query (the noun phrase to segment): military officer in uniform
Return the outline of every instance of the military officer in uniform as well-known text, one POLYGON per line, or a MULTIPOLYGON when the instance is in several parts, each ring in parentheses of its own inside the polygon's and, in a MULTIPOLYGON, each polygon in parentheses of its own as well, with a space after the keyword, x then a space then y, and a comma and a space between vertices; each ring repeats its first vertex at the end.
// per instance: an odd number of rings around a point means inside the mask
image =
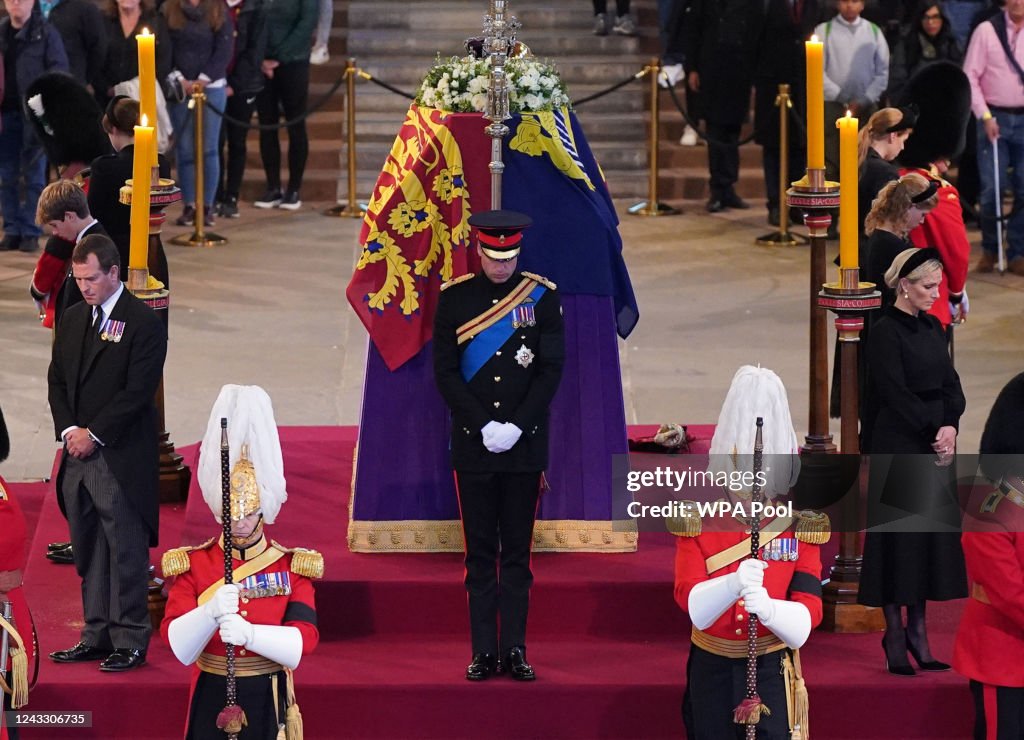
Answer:
POLYGON ((454 279, 443 286, 434 323, 433 345, 435 377, 439 390, 451 410, 451 451, 466 544, 466 587, 468 591, 473 657, 465 675, 468 680, 485 680, 501 668, 517 680, 533 680, 536 676, 526 658, 525 635, 531 578, 530 553, 534 520, 544 471, 548 461, 548 410, 560 381, 564 357, 564 331, 560 305, 555 285, 541 276, 516 271, 524 230, 532 221, 527 215, 501 210, 474 214, 469 222, 475 229, 481 272, 454 279))
POLYGON ((972 496, 964 523, 962 542, 970 589, 956 637, 952 662, 955 670, 969 679, 976 713, 974 739, 979 740, 1005 740, 1024 737, 1024 585, 1020 579, 1024 566, 1024 428, 1020 425, 1024 414, 1024 372, 1011 380, 996 399, 984 429, 980 446, 982 472, 995 485, 979 486, 972 496))
MULTIPOLYGON (((806 737, 808 705, 797 651, 822 618, 819 546, 829 539, 828 516, 808 511, 761 519, 758 559, 751 558, 750 519, 741 515, 700 519, 694 503, 685 516, 670 525, 677 538, 674 599, 692 620, 686 691, 682 708, 687 737, 697 740, 719 740, 744 737, 744 725, 734 723, 733 710, 745 699, 749 619, 755 614, 759 620, 757 632, 757 692, 770 712, 762 715, 757 723, 757 738, 776 740, 806 737)), ((757 416, 764 419, 763 442, 766 498, 787 493, 799 473, 798 446, 781 380, 771 370, 746 366, 737 372, 722 410, 711 445, 710 472, 751 471, 757 416)), ((750 492, 728 490, 727 501, 750 504, 750 492)))
POLYGON ((217 719, 226 702, 226 644, 235 645, 237 703, 245 713, 248 725, 238 735, 243 740, 301 740, 301 718, 294 700, 292 673, 302 656, 314 650, 319 638, 312 580, 323 576, 323 557, 316 551, 286 548, 269 538, 263 524, 272 524, 287 496, 278 434, 269 397, 259 386, 224 386, 214 406, 201 447, 198 477, 206 501, 219 523, 223 514, 220 457, 220 418, 227 418, 231 461, 231 511, 233 584, 224 585, 225 563, 222 533, 199 546, 171 550, 163 556, 163 575, 176 577, 169 595, 161 631, 176 657, 185 665, 195 664, 186 738, 222 740, 225 730, 218 728, 217 719))

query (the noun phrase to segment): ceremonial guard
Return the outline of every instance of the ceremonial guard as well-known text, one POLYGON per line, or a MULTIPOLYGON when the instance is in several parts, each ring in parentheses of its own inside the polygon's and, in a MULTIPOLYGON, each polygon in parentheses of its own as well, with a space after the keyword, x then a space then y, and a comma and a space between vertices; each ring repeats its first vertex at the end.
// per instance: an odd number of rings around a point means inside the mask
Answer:
MULTIPOLYGON (((747 491, 726 490, 733 514, 700 518, 693 501, 686 515, 670 525, 678 537, 675 565, 675 601, 690 617, 692 624, 686 691, 682 708, 687 737, 697 740, 719 740, 744 737, 744 724, 756 724, 758 739, 809 738, 807 693, 802 680, 798 649, 822 619, 820 545, 829 540, 828 516, 808 511, 757 520, 750 509, 752 491, 747 491), (756 654, 756 681, 748 672, 748 659, 756 654), (752 557, 752 532, 756 528, 759 543, 757 557, 752 557), (758 621, 755 640, 749 633, 748 623, 755 615, 758 621), (735 505, 747 506, 743 515, 735 505)), ((786 494, 799 473, 798 446, 782 381, 770 370, 745 365, 734 376, 711 444, 709 473, 757 473, 758 466, 752 464, 758 417, 763 418, 763 493, 768 498, 786 494)))
POLYGON ((985 426, 980 446, 982 472, 993 484, 978 487, 972 496, 964 522, 962 542, 970 589, 956 637, 952 662, 955 670, 969 679, 976 712, 974 739, 979 740, 1006 740, 1024 737, 1024 584, 1020 575, 1024 569, 1024 428, 1020 425, 1024 414, 1024 376, 1023 372, 1012 379, 997 397, 985 426))
POLYGON ((198 477, 204 497, 216 519, 222 522, 221 419, 226 417, 230 466, 230 512, 232 543, 232 583, 225 584, 224 534, 197 547, 184 547, 167 552, 162 559, 164 576, 174 576, 161 631, 175 655, 184 665, 196 665, 185 738, 223 740, 225 731, 221 717, 233 677, 236 696, 248 724, 237 735, 243 740, 302 740, 301 718, 294 697, 292 674, 302 656, 314 650, 319 640, 312 579, 323 577, 323 556, 312 550, 286 548, 269 539, 263 524, 272 524, 287 497, 279 438, 269 396, 260 387, 226 385, 215 403, 201 447, 198 477), (236 646, 233 661, 227 661, 227 645, 236 646))
POLYGON ((466 587, 468 591, 473 658, 465 673, 468 680, 485 680, 502 668, 517 680, 534 680, 534 671, 526 659, 525 636, 531 579, 530 557, 534 519, 548 457, 548 410, 560 381, 564 357, 564 331, 560 303, 553 283, 537 275, 515 271, 525 229, 532 220, 522 213, 497 210, 472 215, 469 222, 475 229, 482 272, 459 277, 443 285, 435 319, 433 341, 435 378, 440 392, 451 410, 451 458, 455 473, 466 546, 466 587))
MULTIPOLYGON (((26 524, 20 509, 0 477, 0 720, 4 711, 22 707, 28 701, 28 667, 34 656, 34 646, 32 622, 22 587, 23 573, 26 556, 26 524)), ((9 438, 3 415, 0 409, 0 463, 9 455, 9 438)), ((16 728, 8 728, 6 722, 0 721, 0 740, 18 737, 16 728)))

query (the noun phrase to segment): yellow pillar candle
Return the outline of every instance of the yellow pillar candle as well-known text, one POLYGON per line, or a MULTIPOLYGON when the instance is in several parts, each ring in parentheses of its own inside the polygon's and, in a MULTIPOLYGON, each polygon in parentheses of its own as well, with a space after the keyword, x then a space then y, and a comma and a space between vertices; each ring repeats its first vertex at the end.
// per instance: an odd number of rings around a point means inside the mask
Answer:
POLYGON ((142 115, 140 125, 135 127, 135 142, 133 162, 132 196, 130 218, 130 236, 129 269, 148 269, 148 253, 151 175, 152 171, 149 153, 155 137, 153 127, 147 126, 148 119, 142 115))
POLYGON ((852 269, 858 267, 858 120, 847 111, 846 116, 837 120, 836 125, 839 130, 840 158, 840 220, 839 224, 840 244, 840 269, 852 269))
MULTIPOLYGON (((143 28, 141 33, 135 36, 137 42, 140 91, 139 95, 140 111, 141 117, 147 121, 155 124, 157 120, 156 85, 155 46, 155 37, 148 29, 143 28)), ((157 166, 157 142, 155 136, 150 146, 151 166, 157 166)))
POLYGON ((806 116, 807 138, 807 165, 809 169, 825 169, 824 145, 824 97, 823 86, 824 78, 823 45, 815 36, 805 43, 806 65, 806 116))

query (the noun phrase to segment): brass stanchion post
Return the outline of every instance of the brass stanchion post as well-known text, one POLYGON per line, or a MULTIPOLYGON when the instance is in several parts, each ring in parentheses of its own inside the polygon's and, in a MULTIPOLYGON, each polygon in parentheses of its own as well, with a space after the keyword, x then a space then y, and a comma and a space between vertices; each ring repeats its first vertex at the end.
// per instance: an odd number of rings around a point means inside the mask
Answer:
POLYGON ((195 191, 196 195, 194 230, 191 235, 180 235, 170 240, 175 245, 211 247, 227 243, 227 238, 211 232, 205 232, 205 208, 204 187, 205 183, 203 138, 204 134, 204 112, 206 97, 202 87, 194 89, 188 107, 193 110, 194 122, 193 132, 194 140, 195 191))
POLYGON ((660 61, 656 57, 651 59, 645 70, 649 77, 649 86, 651 121, 649 139, 649 172, 648 197, 646 201, 642 201, 631 206, 628 210, 631 215, 651 216, 676 215, 682 212, 678 209, 658 201, 658 165, 659 143, 659 93, 658 76, 660 69, 660 61))
POLYGON ((789 202, 785 196, 789 183, 788 163, 789 157, 789 148, 788 125, 789 111, 792 106, 789 84, 779 84, 775 104, 779 109, 779 198, 780 202, 779 211, 779 230, 756 238, 755 243, 759 245, 794 246, 806 243, 808 239, 802 235, 789 233, 789 202))
POLYGON ((324 211, 324 215, 351 218, 362 218, 366 211, 366 205, 357 202, 356 193, 356 107, 355 78, 360 73, 356 66, 356 58, 348 58, 346 66, 346 113, 347 179, 347 205, 339 204, 324 211))

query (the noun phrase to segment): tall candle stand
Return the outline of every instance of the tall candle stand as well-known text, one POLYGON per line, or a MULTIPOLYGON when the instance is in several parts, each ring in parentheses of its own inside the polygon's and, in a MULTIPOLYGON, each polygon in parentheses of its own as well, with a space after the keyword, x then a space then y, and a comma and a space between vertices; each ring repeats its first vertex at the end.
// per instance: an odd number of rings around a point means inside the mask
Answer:
MULTIPOLYGON (((168 206, 181 200, 181 192, 174 180, 158 177, 155 167, 150 196, 149 229, 147 267, 137 269, 129 268, 127 286, 130 291, 157 312, 167 329, 169 324, 169 297, 167 265, 161 238, 162 227, 167 217, 164 211, 168 206)), ((174 502, 186 499, 192 475, 182 456, 176 453, 165 424, 164 382, 162 377, 155 396, 158 433, 160 501, 165 502, 174 502)), ((132 200, 132 181, 128 180, 119 192, 119 202, 130 207, 132 200)))

